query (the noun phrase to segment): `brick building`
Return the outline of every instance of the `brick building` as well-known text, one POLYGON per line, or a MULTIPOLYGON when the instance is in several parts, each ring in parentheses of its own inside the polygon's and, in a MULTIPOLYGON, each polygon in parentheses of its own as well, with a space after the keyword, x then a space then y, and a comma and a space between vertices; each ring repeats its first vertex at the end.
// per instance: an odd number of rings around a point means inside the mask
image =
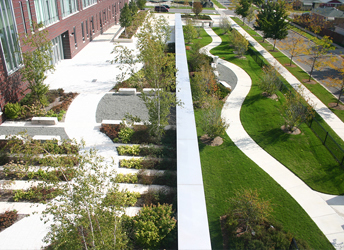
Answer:
POLYGON ((26 83, 20 80, 19 68, 23 67, 21 54, 26 48, 21 47, 20 37, 24 35, 32 32, 32 23, 43 23, 46 29, 49 33, 49 38, 52 42, 53 46, 52 63, 55 64, 64 59, 69 59, 73 57, 93 39, 111 26, 111 25, 119 23, 120 11, 124 5, 129 0, 0 0, 0 104, 1 112, 7 102, 16 102, 22 98, 22 93, 26 88, 26 83))

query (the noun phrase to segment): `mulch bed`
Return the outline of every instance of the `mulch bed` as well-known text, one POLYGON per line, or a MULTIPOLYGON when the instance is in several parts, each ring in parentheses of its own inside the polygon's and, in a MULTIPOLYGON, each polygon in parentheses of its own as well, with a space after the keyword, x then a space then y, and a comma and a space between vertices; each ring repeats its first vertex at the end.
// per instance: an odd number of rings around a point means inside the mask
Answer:
POLYGON ((344 110, 344 105, 340 104, 337 105, 337 103, 329 103, 328 106, 333 109, 340 110, 344 110))
POLYGON ((308 79, 303 79, 302 82, 304 83, 311 84, 315 85, 313 84, 317 84, 317 82, 313 80, 309 81, 308 79))

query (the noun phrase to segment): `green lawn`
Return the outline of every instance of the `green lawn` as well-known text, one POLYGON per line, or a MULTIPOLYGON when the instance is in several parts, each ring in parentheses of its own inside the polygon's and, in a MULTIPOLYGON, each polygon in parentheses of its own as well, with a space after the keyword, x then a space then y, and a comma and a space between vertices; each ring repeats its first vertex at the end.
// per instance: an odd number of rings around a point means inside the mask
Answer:
MULTIPOLYGON (((324 103, 328 108, 328 103, 337 102, 337 99, 330 93, 321 85, 317 83, 318 84, 310 84, 304 83, 305 88, 306 87, 324 103)), ((241 26, 255 39, 266 49, 270 50, 274 47, 270 43, 266 42, 263 43, 260 35, 258 34, 247 25, 242 26, 242 21, 238 18, 231 18, 241 26)), ((285 67, 302 83, 304 79, 308 79, 309 75, 304 71, 300 68, 294 64, 297 67, 285 67)), ((290 59, 282 53, 276 50, 275 52, 269 51, 282 65, 288 64, 290 61, 290 59)), ((344 123, 344 110, 338 110, 330 108, 333 113, 335 113, 344 123)))
POLYGON ((216 0, 212 0, 213 4, 215 4, 217 7, 222 9, 226 9, 226 7, 224 6, 216 0))
MULTIPOLYGON (((290 136, 283 133, 280 128, 284 123, 279 111, 280 103, 266 98, 261 95, 261 91, 257 86, 262 72, 259 66, 251 61, 249 56, 246 61, 237 59, 231 54, 229 54, 228 36, 222 36, 224 42, 219 46, 210 52, 236 64, 245 70, 250 76, 253 82, 253 86, 243 105, 241 113, 241 120, 248 134, 264 149, 270 154, 291 170, 313 189, 322 192, 332 194, 344 194, 344 169, 337 163, 333 157, 311 130, 306 124, 301 124, 302 135, 290 136)), ((219 28, 213 28, 220 37, 222 32, 219 28)), ((284 97, 280 94, 281 100, 284 97)))
MULTIPOLYGON (((230 139, 225 134, 223 145, 216 147, 206 146, 200 142, 199 144, 201 161, 208 216, 209 226, 211 237, 212 249, 223 249, 222 242, 222 238, 219 218, 226 213, 228 206, 228 199, 233 196, 235 190, 242 189, 257 189, 261 198, 269 199, 274 206, 273 217, 279 222, 283 224, 284 229, 292 233, 298 239, 302 239, 306 241, 311 249, 332 249, 331 244, 297 202, 278 184, 267 174, 238 149, 230 139)), ((196 123, 201 122, 200 112, 196 112, 196 123)), ((198 136, 203 135, 202 131, 198 128, 198 136)))
MULTIPOLYGON (((227 211, 228 205, 228 199, 233 196, 235 190, 246 188, 257 189, 263 199, 270 199, 274 209, 273 215, 276 220, 283 224, 285 230, 290 231, 297 238, 307 241, 311 249, 332 249, 332 246, 315 224, 294 199, 268 175, 237 148, 227 135, 225 135, 223 145, 216 147, 206 146, 199 142, 200 153, 208 216, 211 239, 213 249, 223 249, 221 231, 219 218, 227 211)), ((228 44, 222 43, 219 48, 215 48, 212 52, 216 52, 220 57, 235 63, 240 62, 246 66, 245 70, 251 71, 258 77, 260 68, 251 57, 244 61, 234 58, 234 54, 229 54, 228 44)), ((205 32, 203 34, 204 38, 200 40, 204 46, 212 40, 205 32)), ((201 112, 195 111, 196 124, 201 123, 201 112)), ((198 126, 197 131, 198 137, 204 134, 198 126)))

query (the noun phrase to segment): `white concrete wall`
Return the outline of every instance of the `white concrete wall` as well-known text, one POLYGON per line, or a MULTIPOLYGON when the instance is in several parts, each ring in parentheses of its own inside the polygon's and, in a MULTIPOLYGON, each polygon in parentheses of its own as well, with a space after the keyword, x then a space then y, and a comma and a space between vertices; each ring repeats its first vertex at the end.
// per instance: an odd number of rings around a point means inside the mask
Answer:
POLYGON ((177 106, 176 116, 177 120, 177 193, 178 215, 178 248, 187 250, 195 249, 199 250, 206 249, 211 249, 211 245, 208 221, 206 207, 198 143, 191 91, 184 39, 181 18, 179 13, 175 15, 175 32, 176 54, 177 80, 177 97, 183 104, 183 106, 177 106))

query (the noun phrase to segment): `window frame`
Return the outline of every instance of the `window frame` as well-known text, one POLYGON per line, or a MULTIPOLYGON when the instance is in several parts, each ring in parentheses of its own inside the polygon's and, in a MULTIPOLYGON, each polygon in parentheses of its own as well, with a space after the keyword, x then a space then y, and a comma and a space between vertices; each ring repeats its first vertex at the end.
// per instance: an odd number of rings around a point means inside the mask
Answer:
POLYGON ((23 60, 21 52, 20 42, 17 27, 12 1, 0 0, 0 8, 4 7, 4 11, 0 11, 0 20, 2 23, 4 33, 0 32, 0 44, 2 55, 2 57, 7 75, 8 76, 14 73, 23 66, 23 60), (10 12, 11 16, 8 15, 10 12))

